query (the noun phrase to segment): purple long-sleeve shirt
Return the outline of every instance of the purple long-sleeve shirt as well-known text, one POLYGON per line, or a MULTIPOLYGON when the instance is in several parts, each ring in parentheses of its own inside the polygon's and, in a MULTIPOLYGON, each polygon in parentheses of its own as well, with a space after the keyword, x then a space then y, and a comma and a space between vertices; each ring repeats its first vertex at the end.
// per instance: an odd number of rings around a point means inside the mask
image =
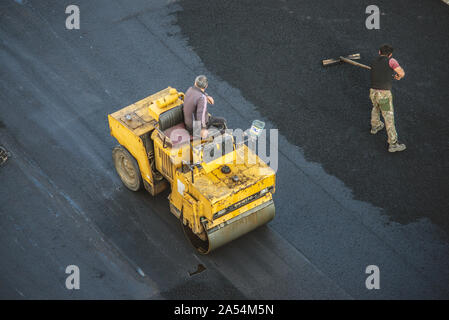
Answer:
POLYGON ((198 88, 196 87, 190 87, 185 94, 183 111, 184 113, 184 120, 186 128, 193 131, 193 120, 197 121, 201 121, 201 127, 206 129, 208 120, 207 103, 207 95, 198 88))

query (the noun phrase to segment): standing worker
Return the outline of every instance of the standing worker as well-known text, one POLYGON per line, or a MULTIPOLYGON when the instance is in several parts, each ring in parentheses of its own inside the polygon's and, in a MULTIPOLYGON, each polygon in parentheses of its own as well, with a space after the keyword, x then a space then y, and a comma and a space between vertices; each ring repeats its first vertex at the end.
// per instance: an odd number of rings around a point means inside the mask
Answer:
POLYGON ((208 86, 208 81, 207 77, 203 75, 200 75, 195 78, 194 86, 189 88, 185 94, 183 111, 184 113, 184 118, 185 126, 189 133, 193 135, 194 124, 200 123, 201 127, 201 137, 205 139, 208 135, 208 129, 212 126, 218 128, 223 132, 226 127, 226 120, 223 118, 210 116, 207 110, 207 103, 214 104, 214 99, 205 92, 208 86))
POLYGON ((394 79, 399 80, 406 76, 404 71, 396 60, 392 58, 393 47, 387 44, 383 44, 379 50, 379 55, 371 64, 371 83, 370 96, 373 106, 371 114, 371 134, 375 134, 381 130, 386 126, 389 146, 388 152, 394 152, 406 150, 405 144, 398 143, 397 133, 395 128, 394 119, 393 99, 391 91, 393 75, 395 71, 394 79), (385 122, 385 125, 380 119, 380 114, 381 112, 385 122))

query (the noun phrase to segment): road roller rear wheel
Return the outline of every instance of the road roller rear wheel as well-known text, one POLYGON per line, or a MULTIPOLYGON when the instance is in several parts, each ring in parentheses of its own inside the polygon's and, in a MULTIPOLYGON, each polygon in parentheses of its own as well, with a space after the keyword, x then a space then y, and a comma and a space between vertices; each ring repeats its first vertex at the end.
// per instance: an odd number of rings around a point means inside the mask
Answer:
POLYGON ((126 187, 132 191, 137 191, 141 189, 143 184, 141 175, 138 164, 134 157, 122 146, 117 146, 113 148, 112 154, 116 170, 122 181, 126 187))

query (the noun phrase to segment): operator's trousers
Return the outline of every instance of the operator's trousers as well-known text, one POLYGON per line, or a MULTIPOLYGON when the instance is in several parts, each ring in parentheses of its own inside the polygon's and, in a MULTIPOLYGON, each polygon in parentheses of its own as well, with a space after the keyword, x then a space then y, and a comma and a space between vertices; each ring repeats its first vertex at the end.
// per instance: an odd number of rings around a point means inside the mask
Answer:
POLYGON ((381 125, 380 114, 381 112, 384 119, 388 138, 389 145, 397 143, 397 133, 395 127, 394 119, 393 98, 390 90, 386 90, 370 89, 370 98, 372 102, 373 106, 371 114, 371 126, 373 129, 378 127, 381 125))
POLYGON ((215 127, 221 131, 223 131, 227 128, 226 123, 226 119, 225 119, 221 117, 215 117, 211 115, 210 114, 207 124, 207 128, 214 127, 215 127))
MULTIPOLYGON (((215 117, 209 114, 208 119, 206 123, 206 128, 209 129, 214 129, 214 128, 219 131, 222 135, 223 134, 227 128, 227 122, 225 118, 219 117, 215 117)), ((200 122, 194 122, 199 126, 194 130, 198 130, 198 133, 195 133, 198 135, 201 128, 201 126, 200 122)), ((190 128, 186 126, 186 130, 188 131, 190 135, 193 135, 193 128, 190 128)))

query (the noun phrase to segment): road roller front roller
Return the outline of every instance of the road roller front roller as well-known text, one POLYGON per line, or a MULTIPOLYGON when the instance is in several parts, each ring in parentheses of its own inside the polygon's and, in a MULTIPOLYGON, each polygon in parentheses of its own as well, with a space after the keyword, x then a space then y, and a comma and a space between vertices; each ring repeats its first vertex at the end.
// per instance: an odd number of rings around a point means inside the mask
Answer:
POLYGON ((138 191, 142 186, 154 196, 165 190, 170 188, 169 202, 170 212, 178 218, 185 234, 195 248, 202 254, 206 254, 272 220, 275 215, 273 196, 275 189, 275 172, 253 152, 248 141, 254 141, 263 128, 263 122, 256 120, 251 128, 239 136, 211 129, 207 139, 191 136, 184 126, 183 109, 184 94, 173 88, 169 87, 108 115, 110 133, 120 144, 113 149, 113 161, 120 179, 129 190, 138 191))

